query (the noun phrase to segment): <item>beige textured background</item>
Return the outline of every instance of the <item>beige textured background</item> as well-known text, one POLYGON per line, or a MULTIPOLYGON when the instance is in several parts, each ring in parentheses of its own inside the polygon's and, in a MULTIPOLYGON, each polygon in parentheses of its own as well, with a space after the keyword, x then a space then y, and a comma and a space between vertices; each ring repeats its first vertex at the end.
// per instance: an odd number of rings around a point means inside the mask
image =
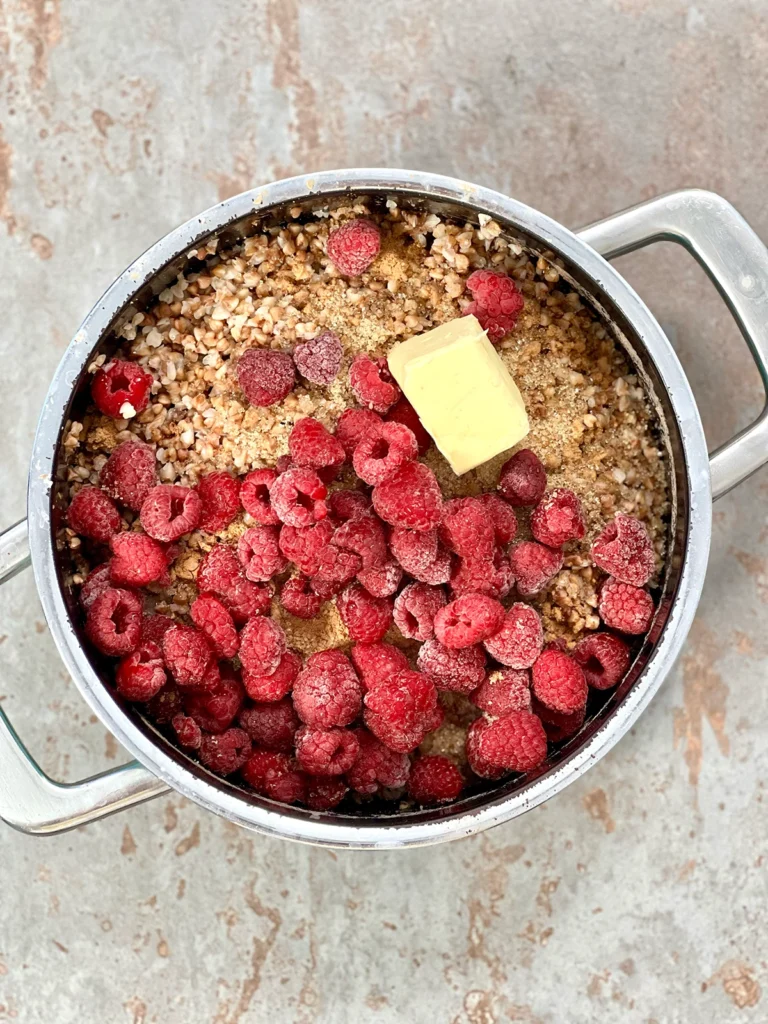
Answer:
MULTIPOLYGON (((685 656, 636 730, 577 785, 527 817, 471 841, 406 853, 352 854, 306 849, 254 837, 177 799, 164 799, 56 840, 28 839, 0 826, 0 1023, 203 1024, 395 1022, 451 1024, 762 1021, 768 1012, 765 828, 768 568, 765 472, 718 504, 708 586, 685 656)), ((29 451, 39 406, 56 363, 83 314, 124 265, 165 231, 218 199, 284 174, 329 167, 372 164, 433 169, 497 187, 574 227, 656 193, 691 183, 723 192, 768 240, 768 2, 764 0, 422 0, 253 0, 241 3, 170 0, 0 0, 0 438, 0 524, 22 516, 29 451)), ((0 700, 47 771, 67 780, 120 761, 124 754, 89 714, 58 660, 27 573, 0 595, 0 700)), ((671 332, 698 396, 712 443, 726 438, 759 409, 759 383, 737 333, 699 270, 681 253, 662 246, 621 261, 624 270, 671 332)))

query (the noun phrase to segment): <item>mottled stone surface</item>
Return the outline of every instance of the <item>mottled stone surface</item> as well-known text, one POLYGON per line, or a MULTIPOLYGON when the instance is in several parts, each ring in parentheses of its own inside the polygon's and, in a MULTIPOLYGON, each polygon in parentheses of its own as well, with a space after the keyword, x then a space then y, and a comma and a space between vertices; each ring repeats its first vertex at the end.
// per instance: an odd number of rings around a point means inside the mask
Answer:
MULTIPOLYGON (((30 839, 0 827, 0 1021, 246 1024, 261 1021, 487 1023, 764 1021, 768 999, 764 814, 768 575, 767 476, 764 472, 717 505, 711 569, 701 609, 684 658, 636 729, 578 784, 525 818, 470 841, 405 853, 330 853, 254 837, 173 797, 57 839, 30 839)), ((720 190, 768 238, 765 168, 768 164, 768 4, 763 0, 550 0, 542 5, 504 0, 365 3, 360 0, 254 0, 249 4, 74 0, 1 0, 0 13, 0 254, 3 321, 0 337, 2 468, 0 523, 22 515, 27 464, 37 413, 51 375, 80 318, 124 265, 169 228, 218 199, 285 173, 372 163, 435 169, 505 190, 574 226, 664 190, 691 184, 720 190)), ((120 761, 124 754, 91 716, 59 663, 28 574, 11 582, 0 597, 0 699, 47 772, 70 780, 120 761)), ((674 335, 715 445, 759 409, 759 381, 736 331, 702 274, 683 253, 664 245, 621 261, 622 268, 674 335)))

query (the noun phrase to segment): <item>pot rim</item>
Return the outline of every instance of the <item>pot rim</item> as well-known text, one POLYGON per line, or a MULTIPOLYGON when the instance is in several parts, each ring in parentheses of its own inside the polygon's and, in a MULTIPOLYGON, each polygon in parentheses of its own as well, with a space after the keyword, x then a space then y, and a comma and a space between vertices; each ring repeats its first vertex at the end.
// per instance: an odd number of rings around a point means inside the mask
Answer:
POLYGON ((239 824, 259 832, 320 845, 350 848, 394 848, 429 844, 469 835, 510 819, 554 796, 596 763, 636 722, 673 666, 691 626, 704 583, 711 536, 712 503, 707 447, 699 415, 687 378, 668 339, 646 305, 610 264, 575 234, 542 213, 492 190, 443 175, 397 169, 359 168, 300 175, 247 191, 215 205, 164 236, 128 267, 105 292, 84 319, 57 368, 42 409, 34 443, 28 487, 29 544, 36 583, 51 634, 83 697, 108 729, 147 768, 182 795, 239 824), (58 579, 55 546, 51 525, 51 496, 61 427, 74 389, 93 352, 121 309, 170 261, 188 251, 203 237, 220 231, 233 222, 290 202, 326 195, 330 198, 352 192, 363 194, 386 193, 451 202, 511 222, 559 252, 590 279, 623 313, 651 356, 679 424, 684 457, 683 475, 689 498, 689 524, 676 593, 660 638, 631 689, 585 742, 552 769, 503 796, 490 792, 484 804, 470 809, 440 810, 431 821, 413 821, 409 815, 371 818, 321 814, 287 807, 257 798, 249 800, 238 790, 189 771, 152 741, 113 698, 88 659, 70 618, 58 579))

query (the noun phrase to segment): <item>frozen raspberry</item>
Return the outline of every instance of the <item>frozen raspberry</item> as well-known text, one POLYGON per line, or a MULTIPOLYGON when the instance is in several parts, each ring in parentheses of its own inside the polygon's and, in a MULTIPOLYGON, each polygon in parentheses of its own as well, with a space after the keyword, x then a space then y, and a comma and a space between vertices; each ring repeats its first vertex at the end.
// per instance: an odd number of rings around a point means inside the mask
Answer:
POLYGON ((250 619, 241 632, 239 656, 242 666, 250 671, 268 675, 276 671, 286 650, 286 639, 284 631, 274 619, 258 616, 250 619))
POLYGON ((100 412, 110 417, 128 419, 143 411, 148 405, 153 377, 142 369, 137 363, 115 359, 97 371, 91 385, 91 393, 93 400, 100 412))
POLYGON ((318 420, 308 416, 296 422, 289 436, 289 450, 294 465, 299 467, 318 470, 329 467, 338 468, 345 459, 345 451, 343 446, 318 420))
POLYGON ((293 750, 295 734, 301 724, 289 697, 272 703, 258 703, 241 711, 238 720, 240 727, 246 731, 255 745, 264 749, 285 753, 289 753, 293 750))
POLYGON ((293 359, 288 353, 265 349, 248 349, 240 358, 237 364, 237 376, 238 382, 250 404, 257 407, 267 407, 282 401, 295 387, 296 380, 293 359))
POLYGON ((409 428, 400 423, 384 422, 368 431, 355 448, 352 461, 355 472, 366 484, 373 485, 379 484, 392 477, 405 462, 413 460, 417 457, 418 449, 416 438, 409 428))
POLYGON ((130 440, 122 443, 114 450, 100 472, 99 481, 105 492, 115 500, 134 511, 139 511, 149 491, 156 484, 156 459, 154 449, 149 445, 137 440, 130 440))
POLYGON ((288 567, 288 562, 280 550, 278 528, 274 526, 270 527, 259 526, 245 531, 239 539, 237 546, 237 556, 243 567, 246 578, 254 582, 266 582, 274 576, 283 572, 288 567))
POLYGON ((304 723, 317 728, 327 728, 349 725, 360 713, 362 697, 362 687, 349 659, 340 650, 327 650, 310 655, 294 684, 293 697, 295 709, 304 723))
POLYGON ((476 500, 480 503, 489 515, 493 525, 496 545, 506 548, 515 537, 518 525, 516 515, 512 506, 499 495, 491 492, 479 495, 476 500))
POLYGON ((322 579, 316 576, 310 580, 310 585, 313 593, 321 599, 321 603, 329 601, 342 591, 344 586, 344 582, 341 583, 331 580, 322 579))
POLYGON ((334 266, 345 276, 356 277, 362 274, 371 264, 379 253, 381 241, 380 230, 374 222, 366 218, 358 218, 343 224, 330 232, 327 243, 327 254, 334 266))
POLYGON ((162 647, 163 638, 168 629, 177 623, 171 617, 157 613, 150 615, 144 615, 142 619, 141 628, 141 644, 149 642, 155 643, 162 647))
POLYGON ((501 627, 505 618, 505 610, 499 602, 483 594, 470 594, 460 597, 438 610, 434 619, 434 635, 444 646, 455 649, 468 647, 481 642, 496 633, 501 627))
POLYGON ((618 512, 613 522, 607 525, 593 543, 591 551, 593 560, 597 566, 620 581, 638 587, 644 586, 655 572, 655 557, 652 543, 646 528, 642 522, 634 517, 618 512))
POLYGON ((288 650, 282 657, 276 670, 269 674, 261 674, 260 670, 243 669, 243 682, 248 696, 255 701, 267 703, 281 700, 290 692, 301 669, 301 659, 295 652, 288 650))
POLYGON ((372 495, 373 506, 380 518, 391 525, 417 530, 430 530, 435 528, 441 520, 442 498, 439 485, 432 470, 424 464, 416 462, 407 462, 392 477, 374 488, 372 495))
POLYGON ((533 703, 533 711, 542 721, 548 740, 553 743, 557 743, 574 735, 580 729, 584 722, 586 709, 582 707, 571 713, 565 714, 551 710, 534 698, 533 703))
POLYGON ((194 719, 180 712, 174 716, 171 723, 179 743, 183 747, 194 750, 199 749, 202 739, 202 731, 200 727, 194 719))
POLYGON ((538 701, 551 710, 566 714, 570 714, 582 708, 586 703, 588 690, 583 671, 577 663, 565 653, 555 650, 549 650, 542 653, 534 664, 532 670, 532 692, 538 701))
POLYGON ((585 533, 585 526, 583 510, 580 502, 576 495, 568 489, 557 488, 545 494, 531 515, 531 532, 536 540, 549 547, 558 548, 570 540, 581 539, 585 533))
POLYGON ((447 757, 436 755, 420 757, 413 763, 407 789, 411 797, 421 804, 445 803, 458 799, 464 786, 464 779, 458 767, 447 757))
POLYGON ((211 532, 220 532, 231 524, 240 512, 240 481, 234 478, 228 472, 214 472, 202 477, 197 486, 197 492, 203 504, 198 528, 211 532))
POLYGON ((372 596, 379 598, 390 597, 396 593, 403 577, 403 570, 397 562, 390 561, 381 565, 359 571, 357 575, 358 580, 372 596))
POLYGON ((483 642, 484 646, 495 660, 508 667, 518 669, 530 668, 539 656, 543 646, 543 630, 539 614, 531 607, 522 603, 516 603, 511 606, 499 631, 483 642))
POLYGON ((154 697, 146 704, 147 716, 154 722, 160 725, 169 725, 176 714, 183 712, 183 703, 181 692, 173 685, 167 685, 154 697))
POLYGON ((280 475, 293 466, 292 460, 289 455, 280 455, 275 464, 275 470, 277 475, 280 475))
POLYGON ((130 532, 113 535, 110 545, 113 553, 110 563, 111 580, 117 585, 126 586, 141 587, 160 578, 165 573, 167 565, 166 553, 162 545, 145 534, 130 532))
POLYGON ((202 510, 202 502, 196 490, 182 486, 165 484, 156 486, 150 490, 142 505, 140 514, 141 524, 148 535, 162 542, 173 541, 197 528, 200 521, 202 510))
POLYGON ((419 456, 424 455, 432 445, 432 438, 423 425, 416 411, 403 395, 386 414, 385 420, 402 424, 410 429, 416 439, 419 456))
POLYGON ((369 430, 378 426, 382 423, 381 417, 375 412, 369 409, 349 409, 344 411, 336 424, 335 436, 344 448, 348 458, 352 457, 357 445, 369 430))
POLYGON ((434 621, 438 611, 447 603, 444 591, 440 588, 417 582, 407 585, 396 598, 394 608, 394 620, 403 637, 424 641, 434 636, 434 621))
POLYGON ((492 717, 499 717, 514 711, 530 711, 532 703, 530 687, 530 675, 528 671, 505 668, 491 672, 480 686, 471 695, 472 702, 478 707, 492 717))
POLYGON ((299 528, 287 525, 283 525, 280 531, 279 540, 280 549, 287 559, 293 562, 304 575, 314 576, 318 571, 322 552, 329 545, 334 532, 332 524, 326 519, 315 524, 299 528))
POLYGON ((327 507, 324 500, 327 494, 327 488, 314 470, 294 467, 279 475, 270 487, 270 498, 273 510, 282 522, 293 527, 305 527, 324 519, 327 514, 327 507))
POLYGON ((360 677, 365 690, 385 680, 391 675, 400 671, 409 669, 409 662, 404 652, 398 648, 388 643, 377 642, 373 643, 358 643, 351 649, 351 658, 360 677))
POLYGON ((351 364, 349 374, 350 386, 357 399, 364 408, 384 415, 398 400, 401 393, 390 374, 385 359, 374 359, 362 354, 356 357, 351 364))
POLYGON ((512 569, 515 577, 518 593, 523 597, 529 597, 542 591, 556 574, 561 570, 563 563, 562 552, 535 542, 523 541, 513 547, 509 556, 512 569))
POLYGON ((524 307, 524 299, 514 280, 503 272, 487 270, 475 270, 467 279, 466 286, 473 296, 473 300, 464 310, 464 315, 475 315, 493 343, 499 341, 514 328, 519 314, 524 307))
POLYGON ((215 596, 211 594, 201 594, 191 605, 190 614, 194 623, 205 635, 217 658, 228 659, 233 658, 238 651, 239 639, 231 614, 223 603, 215 596))
POLYGON ((390 750, 366 729, 358 728, 353 731, 359 741, 359 751, 356 761, 346 774, 347 781, 352 789, 364 795, 376 794, 380 786, 390 789, 399 789, 405 786, 408 780, 410 769, 410 760, 407 755, 390 750))
POLYGON ((335 728, 325 730, 304 726, 296 733, 296 758, 302 768, 313 775, 332 776, 342 774, 351 768, 357 757, 359 750, 359 741, 353 732, 347 729, 335 728))
POLYGON ((421 574, 436 560, 438 549, 438 538, 436 530, 417 531, 395 526, 390 532, 390 547, 393 555, 407 573, 419 579, 421 574))
POLYGON ((211 661, 212 651, 205 634, 195 628, 184 625, 174 625, 163 636, 163 651, 166 664, 179 687, 195 688, 201 684, 211 661))
POLYGON ((256 792, 281 803, 291 804, 304 800, 306 792, 306 776, 296 768, 294 761, 284 753, 257 750, 248 759, 242 769, 242 775, 245 780, 256 792))
POLYGON ((332 330, 325 330, 315 338, 297 345, 293 355, 295 365, 303 377, 313 383, 321 385, 330 385, 338 375, 341 365, 343 354, 343 346, 337 335, 332 330))
POLYGON ((242 683, 232 674, 220 677, 218 683, 210 692, 189 694, 184 699, 185 711, 202 729, 209 733, 220 733, 225 731, 236 718, 243 704, 245 696, 242 683))
POLYGON ((348 520, 336 529, 331 540, 332 545, 344 551, 348 551, 360 555, 362 569, 366 570, 382 565, 387 557, 387 545, 384 527, 380 520, 373 514, 364 514, 348 520))
POLYGON ((415 749, 433 727, 434 714, 437 703, 437 691, 429 678, 418 672, 403 670, 378 683, 367 691, 364 700, 364 721, 369 730, 389 748, 400 753, 409 753, 415 749))
POLYGON ((307 786, 304 800, 308 808, 317 811, 325 811, 333 809, 339 805, 349 790, 344 780, 337 777, 315 777, 309 776, 307 780, 307 786))
POLYGON ((232 615, 236 624, 242 625, 253 616, 267 613, 271 603, 271 591, 268 586, 252 583, 246 579, 233 547, 225 544, 220 544, 212 548, 202 560, 198 569, 197 577, 198 589, 202 592, 211 592, 220 597, 232 615))
POLYGON ((231 728, 219 734, 209 735, 203 735, 198 755, 201 763, 210 770, 224 776, 232 774, 240 769, 247 763, 252 751, 252 745, 249 737, 243 730, 236 728, 231 728))
POLYGON ((118 692, 129 701, 148 701, 160 691, 167 681, 166 673, 161 650, 157 644, 149 642, 142 644, 135 650, 121 660, 116 671, 116 683, 118 692))
POLYGON ((277 477, 277 473, 274 469, 264 468, 255 470, 247 474, 242 483, 239 496, 241 504, 247 513, 261 525, 278 525, 280 520, 272 508, 269 493, 269 488, 277 477))
POLYGON ((370 512, 372 508, 370 500, 366 495, 359 491, 353 490, 336 490, 329 495, 327 502, 330 515, 339 523, 344 523, 370 512))
POLYGON ((545 494, 547 479, 545 468, 536 454, 526 448, 515 453, 502 467, 498 487, 504 498, 514 507, 535 506, 545 494))
POLYGON ((72 499, 67 514, 68 525, 77 534, 105 544, 109 543, 112 536, 120 530, 121 516, 114 504, 105 492, 94 486, 85 486, 72 499))
POLYGON ((472 693, 485 679, 486 654, 480 645, 461 649, 453 649, 446 647, 434 638, 425 642, 419 650, 417 661, 418 668, 430 677, 438 689, 460 692, 466 694, 472 693))
POLYGON ((87 611, 95 599, 102 593, 111 586, 110 567, 110 562, 104 562, 91 571, 84 582, 79 593, 79 600, 82 607, 87 611))
POLYGON ((473 761, 476 757, 481 763, 496 769, 518 772, 527 772, 537 767, 545 760, 547 752, 547 740, 543 725, 536 715, 528 711, 514 711, 493 721, 480 718, 470 726, 467 739, 467 754, 473 770, 478 771, 473 761))
POLYGON ((322 598, 311 590, 310 581, 306 576, 297 576, 286 581, 283 585, 280 596, 281 605, 291 614, 301 619, 312 619, 318 614, 323 603, 322 598))
POLYGON ((612 688, 623 678, 629 666, 630 654, 628 646, 621 639, 606 633, 597 633, 586 637, 578 642, 572 653, 572 657, 582 668, 588 685, 594 689, 605 690, 612 688))
POLYGON ((653 600, 647 591, 610 578, 601 587, 598 611, 606 626, 626 634, 639 635, 647 632, 654 612, 653 600))
MULTIPOLYGON (((340 587, 352 580, 362 568, 362 558, 355 553, 342 550, 329 544, 320 554, 315 579, 322 583, 331 583, 336 585, 333 593, 339 592, 340 587)), ((322 593, 319 589, 316 593, 322 593)))
POLYGON ((440 538, 447 547, 462 557, 488 561, 492 559, 495 548, 495 529, 490 511, 476 498, 452 499, 443 505, 442 519, 439 530, 440 538))
POLYGON ((393 620, 392 604, 388 599, 373 597, 360 583, 351 583, 336 599, 337 609, 351 639, 358 642, 371 643, 381 640, 388 630, 393 620))
POLYGON ((116 588, 107 588, 93 600, 88 611, 85 627, 86 636, 97 649, 107 655, 118 657, 131 653, 139 644, 141 636, 142 614, 142 600, 134 591, 116 588))
POLYGON ((454 596, 458 597, 473 593, 481 593, 498 600, 508 596, 514 584, 514 576, 509 559, 500 549, 496 549, 491 559, 469 557, 459 559, 456 565, 452 566, 450 583, 454 596))

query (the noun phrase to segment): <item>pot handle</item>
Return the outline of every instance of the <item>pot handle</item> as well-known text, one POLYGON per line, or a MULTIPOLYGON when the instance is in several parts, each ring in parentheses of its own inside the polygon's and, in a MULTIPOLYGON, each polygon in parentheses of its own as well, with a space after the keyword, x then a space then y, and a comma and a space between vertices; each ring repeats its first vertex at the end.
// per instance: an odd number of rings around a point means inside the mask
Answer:
MULTIPOLYGON (((21 832, 39 835, 56 834, 93 821, 165 793, 168 787, 159 779, 135 761, 75 783, 59 783, 49 778, 31 756, 13 728, 0 704, 0 818, 21 832)), ((21 521, 0 535, 0 586, 30 564, 26 521, 21 521)))
MULTIPOLYGON (((688 189, 661 196, 589 225, 578 232, 579 237, 607 259, 622 255, 656 241, 672 241, 684 246, 706 271, 734 317, 749 347, 759 371, 768 397, 768 249, 733 206, 717 194, 702 190, 688 189)), ((768 403, 756 421, 714 452, 710 458, 713 499, 717 499, 739 484, 768 461, 768 403)))

